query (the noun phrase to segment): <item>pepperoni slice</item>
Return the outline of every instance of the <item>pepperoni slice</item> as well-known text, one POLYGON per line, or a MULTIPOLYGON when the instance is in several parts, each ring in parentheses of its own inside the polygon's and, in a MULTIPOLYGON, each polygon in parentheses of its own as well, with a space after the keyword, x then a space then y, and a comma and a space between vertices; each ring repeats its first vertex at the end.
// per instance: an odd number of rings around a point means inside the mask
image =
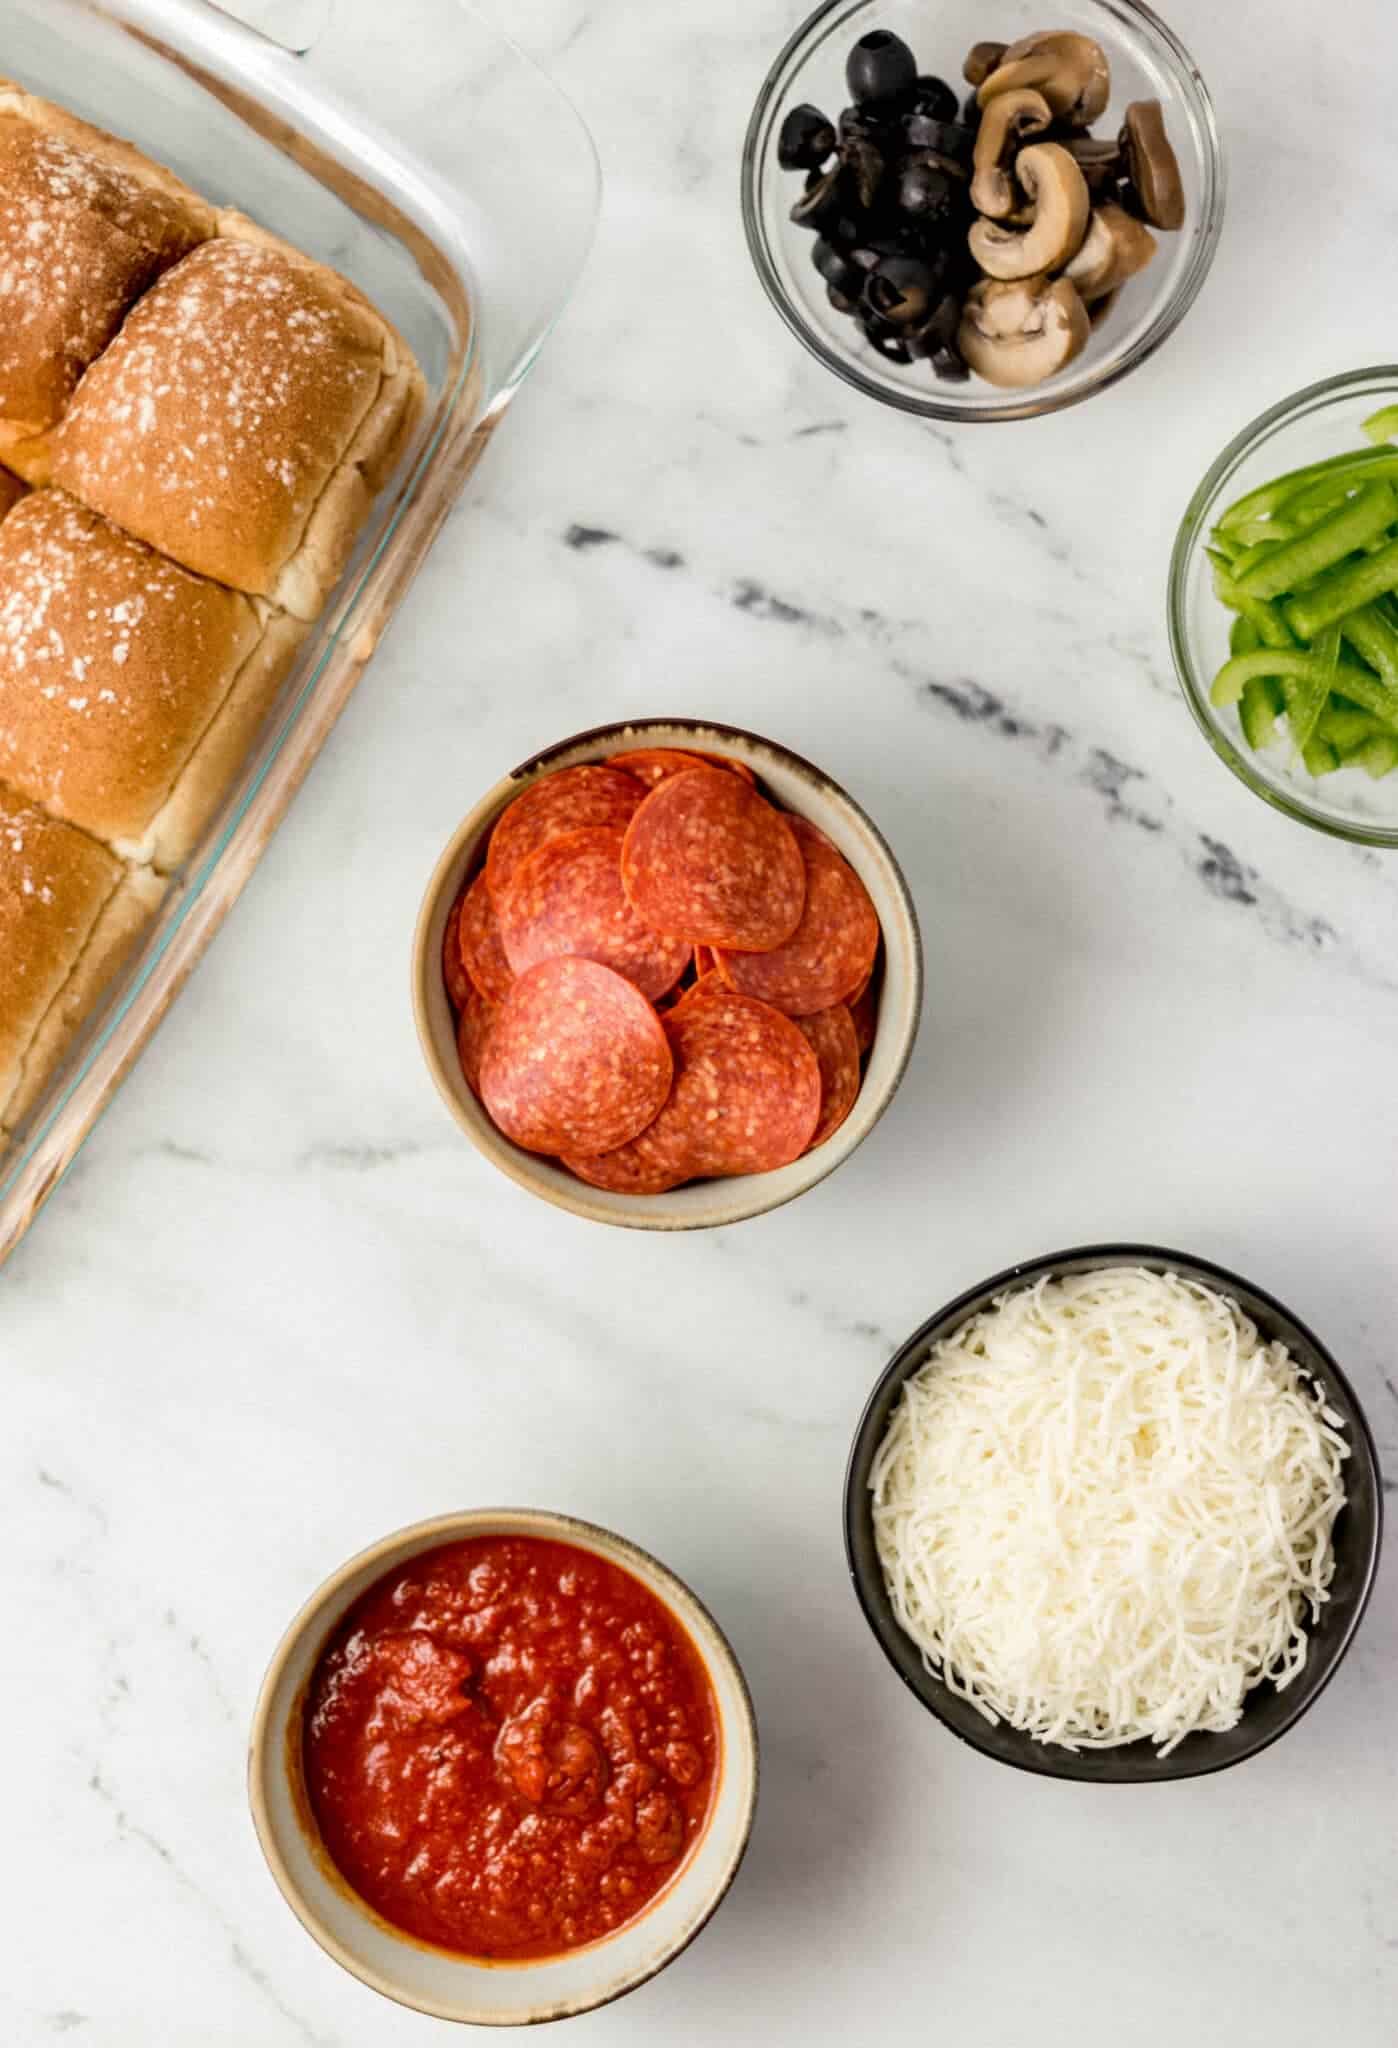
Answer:
POLYGON ((688 941, 658 934, 644 924, 626 898, 621 879, 622 830, 598 825, 551 838, 515 868, 512 879, 499 901, 499 928, 509 969, 520 974, 541 960, 567 954, 600 962, 634 983, 647 998, 656 999, 673 987, 690 963, 693 950, 688 941))
POLYGON ((461 1013, 472 987, 462 960, 459 937, 463 898, 459 895, 448 915, 443 935, 442 962, 443 976, 449 1000, 454 1012, 461 1013))
POLYGON ((647 748, 634 750, 609 757, 609 765, 631 774, 649 791, 669 775, 704 766, 712 757, 670 748, 647 748))
POLYGON ((502 814, 491 835, 486 870, 490 891, 499 900, 519 864, 552 837, 587 826, 606 825, 625 828, 646 793, 637 779, 609 765, 581 765, 540 778, 523 791, 502 814))
POLYGON ((702 943, 759 952, 782 945, 797 930, 804 902, 807 870, 788 819, 739 778, 719 769, 705 768, 668 776, 646 797, 627 828, 622 855, 623 882, 630 901, 648 926, 702 943))
POLYGON ((494 905, 484 870, 470 884, 462 902, 459 932, 459 946, 462 965, 472 984, 489 1003, 498 1004, 508 993, 514 978, 514 972, 505 951, 494 905))
POLYGON ((674 1062, 674 1083, 665 1105, 642 1134, 616 1156, 599 1159, 568 1152, 563 1163, 591 1184, 633 1192, 656 1192, 690 1178, 766 1172, 792 1162, 808 1147, 820 1119, 821 1077, 818 1058, 796 1025, 771 1007, 709 981, 690 994, 662 1020, 674 1062))
POLYGON ((821 1080, 821 1103, 819 1120, 807 1150, 813 1149, 825 1142, 846 1119, 857 1098, 861 1082, 860 1051, 855 1026, 849 1008, 842 1003, 793 1020, 817 1056, 821 1080))
POLYGON ((561 1163, 586 1184, 605 1191, 641 1196, 665 1194, 696 1176, 688 1150, 687 1135, 678 1125, 667 1125, 654 1136, 663 1119, 663 1112, 656 1122, 628 1143, 609 1152, 587 1156, 567 1155, 561 1163))
POLYGON ((498 1006, 487 1001, 474 986, 468 986, 458 1021, 457 1034, 458 1056, 464 1077, 473 1094, 481 1098, 481 1069, 485 1048, 498 1011, 498 1006))
POLYGON ((481 1098, 500 1131, 527 1150, 553 1154, 606 1152, 631 1140, 653 1120, 669 1096, 673 1063, 664 1028, 651 1005, 630 982, 597 962, 561 956, 541 962, 516 979, 489 1032, 480 1069, 481 1098))
POLYGON ((874 1042, 877 1022, 878 997, 871 977, 865 986, 849 1005, 861 1058, 870 1051, 874 1042))
POLYGON ((786 942, 770 950, 720 950, 720 970, 732 986, 797 1017, 847 1001, 870 975, 881 932, 877 913, 864 885, 849 864, 821 831, 795 816, 787 821, 798 843, 805 866, 805 900, 799 924, 786 942))
POLYGON ((715 753, 705 753, 699 757, 706 763, 724 768, 736 774, 750 785, 755 786, 757 778, 751 768, 738 759, 715 753))

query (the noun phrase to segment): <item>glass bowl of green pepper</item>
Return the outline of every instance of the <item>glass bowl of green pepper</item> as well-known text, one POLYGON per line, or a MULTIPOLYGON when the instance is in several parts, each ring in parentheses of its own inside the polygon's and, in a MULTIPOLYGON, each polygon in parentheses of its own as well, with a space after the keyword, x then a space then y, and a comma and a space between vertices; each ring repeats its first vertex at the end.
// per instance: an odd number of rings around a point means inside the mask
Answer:
POLYGON ((1370 845, 1398 847, 1398 365, 1384 365, 1322 381, 1274 406, 1247 427, 1218 457, 1191 500, 1176 540, 1169 579, 1169 629, 1176 668, 1189 705, 1214 750, 1255 793, 1288 815, 1336 836, 1370 845))

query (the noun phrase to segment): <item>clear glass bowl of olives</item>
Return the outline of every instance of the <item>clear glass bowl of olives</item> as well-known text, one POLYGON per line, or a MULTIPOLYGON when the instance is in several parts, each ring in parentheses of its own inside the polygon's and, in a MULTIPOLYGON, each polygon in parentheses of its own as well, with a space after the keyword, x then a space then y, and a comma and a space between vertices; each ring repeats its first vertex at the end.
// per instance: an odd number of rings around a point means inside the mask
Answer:
POLYGON ((818 360, 865 394, 914 414, 950 421, 1037 417, 1081 401, 1125 375, 1164 342, 1196 298, 1213 259, 1224 211, 1224 165, 1212 104, 1197 67, 1169 29, 1139 0, 824 0, 779 54, 760 90, 745 140, 741 191, 747 240, 762 284, 787 325, 818 360))

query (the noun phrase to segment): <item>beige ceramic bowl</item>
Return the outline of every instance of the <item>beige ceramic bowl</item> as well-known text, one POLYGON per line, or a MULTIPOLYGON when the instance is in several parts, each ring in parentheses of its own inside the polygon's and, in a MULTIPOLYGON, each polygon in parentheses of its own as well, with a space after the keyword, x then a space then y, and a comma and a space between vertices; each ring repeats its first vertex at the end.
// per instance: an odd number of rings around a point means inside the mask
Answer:
POLYGON ((654 1558, 616 1534, 566 1515, 525 1509, 483 1509, 438 1517, 388 1536, 347 1563, 319 1588, 292 1622, 276 1651, 259 1695, 250 1741, 249 1790, 254 1823, 271 1872, 293 1912, 327 1953, 371 1988, 407 2006, 442 2019, 482 2025, 528 2025, 574 2016, 612 2001, 656 1975, 693 1940, 720 1904, 735 1876, 750 1836, 758 1787, 758 1742, 750 1695, 734 1654, 712 1617, 689 1589, 654 1558), (355 1600, 385 1574, 425 1551, 462 1539, 489 1534, 536 1536, 585 1548, 633 1574, 680 1620, 703 1660, 718 1706, 721 1746, 715 1797, 705 1830, 672 1880, 638 1919, 603 1941, 554 1959, 525 1963, 481 1963, 418 1941, 382 1920, 347 1884, 328 1859, 310 1812, 301 1769, 302 1714, 309 1683, 323 1646, 355 1600))
POLYGON ((920 932, 909 888, 889 847, 872 821, 830 777, 785 747, 744 730, 692 719, 623 722, 574 736, 521 765, 483 797, 454 833, 436 866, 419 912, 413 955, 413 998, 420 1042, 432 1077, 460 1128, 486 1157, 528 1191, 581 1217, 626 1227, 677 1230, 730 1224, 760 1215, 808 1191, 847 1159, 878 1122, 903 1076, 915 1042, 922 1002, 923 970, 920 932), (696 1182, 665 1195, 642 1197, 592 1189, 549 1159, 518 1149, 497 1130, 464 1082, 457 1056, 453 1021, 442 978, 441 961, 445 923, 462 883, 480 865, 491 828, 506 807, 532 781, 554 771, 642 747, 667 747, 727 754, 747 764, 781 805, 817 825, 843 853, 867 887, 883 928, 884 960, 877 1033, 858 1100, 833 1138, 788 1166, 770 1173, 696 1182))

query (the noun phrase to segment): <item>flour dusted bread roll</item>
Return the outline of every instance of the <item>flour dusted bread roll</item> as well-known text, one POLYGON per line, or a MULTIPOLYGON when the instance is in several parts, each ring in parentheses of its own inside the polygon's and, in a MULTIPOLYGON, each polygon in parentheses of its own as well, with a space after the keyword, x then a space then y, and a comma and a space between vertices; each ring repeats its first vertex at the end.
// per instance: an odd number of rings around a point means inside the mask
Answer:
POLYGON ((0 785, 0 1124, 11 1129, 34 1103, 64 1055, 77 1028, 158 908, 163 886, 149 871, 130 869, 107 850, 0 785))
POLYGON ((216 229, 215 211, 167 171, 124 142, 0 78, 0 459, 34 483, 45 479, 49 431, 61 417, 83 373, 112 340, 127 312, 158 275, 216 229))
POLYGON ((58 490, 30 494, 0 525, 0 778, 59 817, 108 842, 117 853, 167 870, 185 857, 245 759, 252 739, 306 632, 305 626, 254 600, 186 572, 58 490))
POLYGON ((187 568, 275 603, 308 620, 317 616, 403 446, 418 400, 421 375, 391 328, 345 280, 233 215, 223 215, 219 239, 203 243, 163 276, 130 314, 116 339, 83 379, 54 443, 53 481, 187 568))

